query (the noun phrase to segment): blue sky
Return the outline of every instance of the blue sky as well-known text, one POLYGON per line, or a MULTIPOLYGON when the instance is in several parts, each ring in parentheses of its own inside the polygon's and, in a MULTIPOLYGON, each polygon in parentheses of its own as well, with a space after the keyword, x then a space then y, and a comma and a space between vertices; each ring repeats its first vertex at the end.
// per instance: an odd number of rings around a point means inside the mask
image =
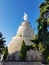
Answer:
POLYGON ((29 21, 32 26, 32 28, 33 28, 35 33, 37 33, 37 25, 36 20, 38 19, 39 15, 39 5, 45 0, 0 0, 0 33, 1 31, 6 40, 6 44, 7 46, 13 36, 15 36, 18 29, 18 28, 22 22, 23 20, 23 16, 25 11, 28 15, 29 21))

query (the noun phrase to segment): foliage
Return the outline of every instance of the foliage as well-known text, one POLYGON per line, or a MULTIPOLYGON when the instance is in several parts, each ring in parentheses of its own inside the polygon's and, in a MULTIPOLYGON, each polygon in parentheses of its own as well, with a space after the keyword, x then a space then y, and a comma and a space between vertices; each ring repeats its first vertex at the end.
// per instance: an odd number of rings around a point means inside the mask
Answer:
POLYGON ((3 51, 5 47, 5 42, 6 42, 4 37, 3 36, 1 32, 0 33, 0 53, 3 52, 3 51))
POLYGON ((43 53, 44 50, 45 52, 45 48, 44 48, 42 43, 41 42, 38 44, 38 48, 39 52, 43 53))
POLYGON ((39 8, 40 8, 40 15, 37 21, 38 25, 38 33, 36 37, 34 37, 36 38, 30 41, 33 42, 37 45, 36 47, 43 55, 44 61, 49 62, 49 32, 47 28, 48 28, 49 24, 49 0, 44 0, 46 1, 42 3, 39 8))
POLYGON ((23 39, 21 48, 20 53, 20 59, 21 61, 25 61, 26 59, 26 53, 27 55, 26 50, 26 46, 24 41, 23 39))
POLYGON ((49 61, 49 48, 48 44, 46 48, 45 46, 45 50, 43 52, 43 57, 45 62, 48 63, 49 61))
POLYGON ((4 50, 4 54, 3 58, 4 62, 7 58, 8 53, 8 49, 7 46, 4 50))
POLYGON ((33 50, 35 46, 36 45, 31 44, 33 45, 26 45, 26 51, 30 50, 31 48, 33 50))
POLYGON ((39 40, 38 39, 38 35, 36 34, 33 39, 32 39, 29 41, 33 42, 32 46, 37 49, 38 49, 39 40), (35 44, 34 45, 34 43, 35 43, 35 44))
POLYGON ((38 22, 38 38, 41 43, 42 43, 44 50, 42 53, 43 53, 44 62, 45 60, 47 63, 49 55, 48 49, 49 51, 49 30, 48 32, 47 28, 49 25, 49 0, 45 0, 45 2, 43 2, 40 6, 40 17, 37 22, 38 22))
POLYGON ((49 0, 45 0, 45 1, 49 1, 49 0))
MULTIPOLYGON (((41 4, 39 8, 40 8, 40 15, 38 20, 40 19, 43 20, 45 17, 48 20, 49 17, 49 0, 47 0, 41 4)), ((48 26, 49 25, 49 21, 46 21, 48 26)), ((38 21, 39 22, 39 21, 38 21)), ((41 22, 41 21, 40 21, 41 22)))

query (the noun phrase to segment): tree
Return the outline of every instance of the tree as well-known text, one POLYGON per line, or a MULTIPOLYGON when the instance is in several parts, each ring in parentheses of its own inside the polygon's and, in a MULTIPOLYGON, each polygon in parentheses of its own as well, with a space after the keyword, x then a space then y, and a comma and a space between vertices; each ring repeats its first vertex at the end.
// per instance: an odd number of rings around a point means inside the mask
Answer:
POLYGON ((0 53, 4 50, 5 46, 5 42, 6 42, 4 37, 3 36, 1 32, 0 33, 0 53))
POLYGON ((39 47, 39 43, 42 44, 42 49, 44 49, 42 52, 44 60, 44 61, 48 62, 47 61, 49 62, 49 51, 48 53, 49 47, 49 32, 47 28, 49 27, 49 0, 44 0, 46 1, 42 3, 39 8, 40 8, 40 15, 37 21, 38 25, 38 33, 36 37, 38 37, 34 39, 31 41, 35 43, 36 44, 37 44, 38 51, 40 48, 39 47))
POLYGON ((38 25, 38 37, 39 41, 44 45, 42 46, 46 49, 43 51, 43 55, 44 61, 48 62, 46 61, 49 60, 48 58, 49 56, 49 51, 48 53, 49 47, 49 32, 47 28, 48 28, 49 24, 49 0, 45 0, 45 2, 43 2, 40 6, 40 16, 38 20, 37 19, 38 25))
POLYGON ((4 52, 3 60, 5 61, 7 59, 8 51, 8 47, 5 47, 4 52))
POLYGON ((23 39, 21 48, 20 53, 20 59, 21 61, 25 61, 26 59, 26 48, 24 40, 23 39))

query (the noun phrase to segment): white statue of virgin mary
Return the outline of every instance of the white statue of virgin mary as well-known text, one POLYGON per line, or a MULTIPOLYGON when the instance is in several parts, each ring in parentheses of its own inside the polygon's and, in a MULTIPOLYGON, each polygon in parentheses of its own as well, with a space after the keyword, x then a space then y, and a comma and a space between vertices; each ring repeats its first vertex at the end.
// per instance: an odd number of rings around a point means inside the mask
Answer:
POLYGON ((24 14, 24 18, 23 16, 24 21, 28 21, 28 16, 25 12, 24 14))

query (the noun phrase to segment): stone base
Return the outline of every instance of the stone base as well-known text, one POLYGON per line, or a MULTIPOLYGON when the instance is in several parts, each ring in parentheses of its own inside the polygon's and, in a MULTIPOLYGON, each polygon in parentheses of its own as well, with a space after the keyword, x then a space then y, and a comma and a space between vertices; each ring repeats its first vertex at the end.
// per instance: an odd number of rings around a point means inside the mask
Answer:
POLYGON ((3 65, 45 65, 40 62, 3 62, 3 65))

